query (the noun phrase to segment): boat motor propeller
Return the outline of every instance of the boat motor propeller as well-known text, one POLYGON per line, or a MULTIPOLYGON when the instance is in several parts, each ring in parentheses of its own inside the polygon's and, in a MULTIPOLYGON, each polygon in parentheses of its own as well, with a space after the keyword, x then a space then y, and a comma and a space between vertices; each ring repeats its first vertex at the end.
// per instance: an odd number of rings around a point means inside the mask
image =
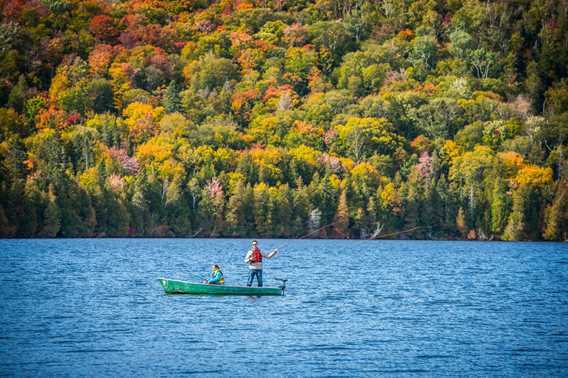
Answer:
POLYGON ((283 282, 281 283, 283 284, 279 287, 282 289, 283 293, 286 287, 286 283, 288 280, 289 279, 275 278, 274 277, 275 280, 283 282))

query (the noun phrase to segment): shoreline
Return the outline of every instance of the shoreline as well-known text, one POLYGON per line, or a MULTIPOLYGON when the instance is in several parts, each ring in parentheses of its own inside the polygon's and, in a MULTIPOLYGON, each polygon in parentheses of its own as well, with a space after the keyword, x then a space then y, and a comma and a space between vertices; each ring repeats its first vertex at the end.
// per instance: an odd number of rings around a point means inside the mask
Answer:
POLYGON ((210 240, 228 240, 232 239, 237 240, 248 240, 252 239, 267 240, 284 240, 297 241, 302 240, 323 241, 327 240, 332 241, 371 241, 375 242, 384 241, 403 241, 410 242, 415 241, 444 242, 477 242, 506 243, 568 243, 568 240, 515 240, 511 241, 498 239, 489 239, 485 240, 475 239, 460 239, 456 238, 440 239, 385 238, 367 239, 343 238, 315 238, 271 237, 262 237, 258 236, 242 237, 235 236, 203 237, 167 236, 85 236, 83 237, 0 237, 0 240, 104 240, 133 239, 131 240, 144 239, 191 240, 195 239, 210 240))

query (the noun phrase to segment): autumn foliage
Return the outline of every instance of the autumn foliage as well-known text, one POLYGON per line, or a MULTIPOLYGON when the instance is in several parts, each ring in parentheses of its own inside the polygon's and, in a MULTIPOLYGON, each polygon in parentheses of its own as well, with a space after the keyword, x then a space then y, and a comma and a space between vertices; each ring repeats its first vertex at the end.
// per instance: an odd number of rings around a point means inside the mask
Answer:
POLYGON ((135 236, 240 236, 297 237, 315 231, 314 237, 359 238, 373 237, 564 240, 568 239, 568 171, 566 167, 568 136, 568 56, 565 44, 568 26, 562 1, 373 1, 305 0, 291 1, 47 0, 37 1, 13 0, 2 4, 0 25, 0 235, 8 237, 135 236))

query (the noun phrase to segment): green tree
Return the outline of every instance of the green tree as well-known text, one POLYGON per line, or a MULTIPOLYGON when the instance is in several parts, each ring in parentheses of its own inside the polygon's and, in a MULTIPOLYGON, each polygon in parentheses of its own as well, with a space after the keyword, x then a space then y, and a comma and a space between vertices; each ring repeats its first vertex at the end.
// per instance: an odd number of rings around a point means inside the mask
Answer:
POLYGON ((209 91, 220 88, 230 81, 238 79, 239 75, 237 66, 228 59, 224 58, 219 58, 212 54, 206 54, 197 60, 189 63, 184 68, 184 74, 189 85, 195 93, 200 90, 205 90, 209 91))
POLYGON ((557 185, 556 193, 552 203, 547 206, 545 210, 545 227, 543 236, 547 240, 562 240, 564 241, 568 239, 568 184, 564 181, 560 181, 557 185))
POLYGON ((326 49, 330 52, 332 61, 332 66, 336 65, 344 54, 356 46, 352 35, 343 22, 327 21, 319 21, 310 26, 309 31, 312 40, 318 47, 326 49))
POLYGON ((181 112, 182 109, 181 100, 177 83, 173 79, 169 84, 164 95, 163 101, 163 105, 166 112, 167 113, 181 112))
POLYGON ((502 177, 497 175, 494 180, 491 195, 491 205, 490 209, 491 219, 491 225, 490 230, 495 235, 501 235, 507 222, 507 217, 510 207, 510 201, 506 193, 506 184, 502 177))
POLYGON ((254 188, 254 211, 256 230, 257 234, 264 237, 271 236, 273 231, 272 208, 270 200, 269 189, 268 185, 264 183, 259 183, 254 188))
POLYGON ((228 235, 237 236, 246 235, 250 232, 247 214, 251 214, 254 210, 253 205, 254 204, 247 200, 247 189, 243 180, 239 180, 231 192, 227 206, 227 217, 228 235))
POLYGON ((521 187, 514 191, 512 197, 512 208, 503 235, 503 240, 522 240, 525 236, 525 205, 527 193, 527 187, 521 187))
POLYGON ((53 237, 57 236, 61 228, 61 216, 59 208, 57 204, 57 198, 55 194, 52 186, 50 186, 49 191, 47 197, 47 206, 45 209, 43 216, 43 223, 40 231, 39 236, 49 237, 53 237))
POLYGON ((8 105, 12 107, 21 114, 23 111, 27 95, 28 89, 28 84, 26 79, 24 75, 20 75, 17 83, 10 92, 8 99, 8 105))
POLYGON ((434 98, 431 102, 420 107, 413 112, 412 117, 419 129, 424 131, 429 137, 438 138, 452 138, 458 130, 462 128, 464 124, 463 115, 463 109, 461 109, 455 100, 448 98, 434 98))
POLYGON ((307 48, 291 47, 286 50, 285 63, 285 68, 290 80, 294 85, 297 93, 301 94, 305 94, 307 90, 307 82, 308 76, 317 63, 317 56, 314 50, 307 48))

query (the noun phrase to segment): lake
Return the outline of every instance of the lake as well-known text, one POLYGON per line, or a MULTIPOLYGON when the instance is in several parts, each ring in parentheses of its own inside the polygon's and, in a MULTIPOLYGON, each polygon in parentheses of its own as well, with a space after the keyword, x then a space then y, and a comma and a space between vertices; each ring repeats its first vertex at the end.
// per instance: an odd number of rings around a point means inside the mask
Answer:
POLYGON ((175 376, 179 375, 249 377, 374 377, 380 375, 467 376, 568 376, 568 244, 538 243, 406 241, 259 240, 262 249, 284 244, 279 255, 265 263, 264 276, 265 286, 277 286, 276 277, 289 278, 285 297, 222 297, 165 295, 156 278, 164 276, 192 281, 192 274, 206 275, 212 262, 221 264, 228 284, 245 285, 248 271, 242 260, 251 240, 235 239, 69 239, 65 240, 0 240, 0 376, 175 376))

